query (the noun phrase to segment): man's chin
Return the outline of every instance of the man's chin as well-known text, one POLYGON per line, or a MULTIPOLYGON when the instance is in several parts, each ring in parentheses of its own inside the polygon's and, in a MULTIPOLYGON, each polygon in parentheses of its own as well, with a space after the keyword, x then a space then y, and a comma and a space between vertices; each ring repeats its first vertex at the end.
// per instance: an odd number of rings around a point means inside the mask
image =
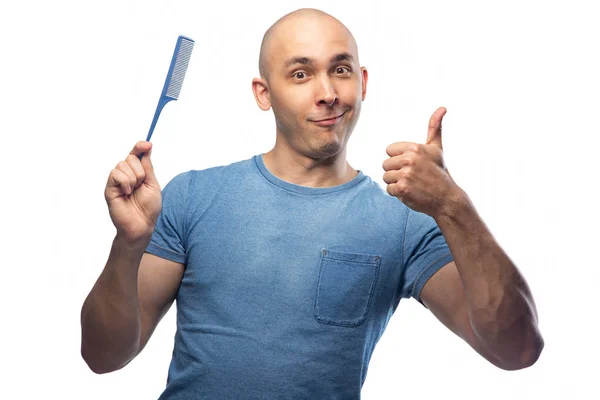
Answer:
POLYGON ((311 153, 311 157, 317 159, 325 159, 335 157, 339 155, 344 149, 344 145, 337 140, 332 140, 319 143, 316 146, 312 146, 311 153))

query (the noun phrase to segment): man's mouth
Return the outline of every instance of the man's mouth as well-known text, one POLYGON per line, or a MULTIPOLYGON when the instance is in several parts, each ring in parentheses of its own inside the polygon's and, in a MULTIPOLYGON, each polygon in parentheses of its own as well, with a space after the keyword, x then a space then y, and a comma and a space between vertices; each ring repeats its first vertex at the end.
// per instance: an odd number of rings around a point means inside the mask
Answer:
POLYGON ((316 120, 311 120, 311 121, 320 126, 331 126, 336 124, 340 122, 345 112, 341 114, 322 119, 316 120))

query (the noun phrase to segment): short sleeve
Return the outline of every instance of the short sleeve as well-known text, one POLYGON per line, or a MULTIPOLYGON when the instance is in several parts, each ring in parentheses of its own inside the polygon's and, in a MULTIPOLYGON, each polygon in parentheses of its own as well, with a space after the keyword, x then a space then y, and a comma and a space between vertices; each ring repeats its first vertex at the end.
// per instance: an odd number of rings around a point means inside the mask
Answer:
POLYGON ((185 264, 186 260, 185 237, 186 216, 188 207, 188 195, 190 187, 191 173, 187 172, 179 175, 172 179, 165 187, 162 192, 162 209, 157 221, 151 240, 146 249, 147 252, 172 261, 185 264))
POLYGON ((404 277, 401 290, 401 297, 406 298, 413 297, 422 304, 420 297, 420 293, 427 280, 437 272, 443 266, 454 260, 439 227, 433 218, 426 214, 409 209, 403 239, 403 249, 404 277))

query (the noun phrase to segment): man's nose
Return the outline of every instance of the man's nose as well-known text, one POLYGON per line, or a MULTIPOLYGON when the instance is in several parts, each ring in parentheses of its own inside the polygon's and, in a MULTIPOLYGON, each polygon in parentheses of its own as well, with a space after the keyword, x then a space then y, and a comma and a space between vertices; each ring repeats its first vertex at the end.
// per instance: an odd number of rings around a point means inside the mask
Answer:
POLYGON ((339 101, 338 96, 334 86, 328 76, 323 78, 319 80, 319 90, 317 100, 318 105, 322 105, 324 104, 331 107, 339 101))

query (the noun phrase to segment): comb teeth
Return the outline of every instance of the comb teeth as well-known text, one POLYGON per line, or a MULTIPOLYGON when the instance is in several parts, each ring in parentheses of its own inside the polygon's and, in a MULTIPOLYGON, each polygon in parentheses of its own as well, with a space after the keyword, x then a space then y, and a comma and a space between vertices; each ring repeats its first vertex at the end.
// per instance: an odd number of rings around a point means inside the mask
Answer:
POLYGON ((170 81, 167 89, 166 96, 174 99, 178 99, 183 82, 194 45, 195 42, 181 37, 181 41, 173 69, 170 81))

